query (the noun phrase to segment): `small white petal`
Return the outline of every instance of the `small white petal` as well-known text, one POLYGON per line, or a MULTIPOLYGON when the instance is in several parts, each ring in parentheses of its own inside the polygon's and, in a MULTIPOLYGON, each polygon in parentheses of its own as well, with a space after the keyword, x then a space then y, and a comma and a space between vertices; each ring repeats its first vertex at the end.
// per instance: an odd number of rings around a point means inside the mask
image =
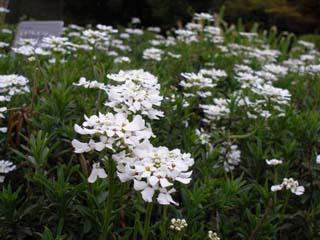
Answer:
POLYGON ((282 186, 280 185, 274 185, 271 187, 271 191, 273 192, 282 190, 282 186))
POLYGON ((147 202, 152 202, 152 198, 154 194, 154 189, 149 187, 148 187, 141 192, 143 200, 147 202))
POLYGON ((98 174, 98 172, 96 168, 93 168, 89 177, 88 180, 89 183, 93 183, 97 180, 98 174))
POLYGON ((161 187, 165 188, 169 186, 173 185, 173 184, 169 182, 166 178, 161 178, 160 181, 161 187))
POLYGON ((134 180, 134 188, 136 191, 140 191, 146 188, 147 187, 147 183, 143 181, 134 180))

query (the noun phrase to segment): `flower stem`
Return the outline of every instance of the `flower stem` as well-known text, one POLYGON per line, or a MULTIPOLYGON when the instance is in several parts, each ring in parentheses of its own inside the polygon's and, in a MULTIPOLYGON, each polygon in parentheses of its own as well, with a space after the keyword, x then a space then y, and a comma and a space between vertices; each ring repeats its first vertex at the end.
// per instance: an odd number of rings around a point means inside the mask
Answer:
POLYGON ((110 159, 108 161, 108 189, 108 195, 107 204, 104 210, 103 211, 103 222, 101 228, 101 232, 99 238, 99 240, 106 240, 111 238, 108 238, 110 227, 111 226, 109 226, 112 214, 111 213, 113 205, 114 193, 115 190, 114 185, 115 170, 116 171, 114 160, 110 159))
POLYGON ((167 206, 163 206, 162 216, 161 225, 161 240, 166 240, 166 235, 167 231, 166 226, 167 228, 167 212, 168 208, 167 206))
POLYGON ((150 223, 152 211, 153 205, 153 203, 148 203, 145 217, 144 225, 144 229, 143 236, 142 240, 148 240, 149 233, 150 229, 150 223))

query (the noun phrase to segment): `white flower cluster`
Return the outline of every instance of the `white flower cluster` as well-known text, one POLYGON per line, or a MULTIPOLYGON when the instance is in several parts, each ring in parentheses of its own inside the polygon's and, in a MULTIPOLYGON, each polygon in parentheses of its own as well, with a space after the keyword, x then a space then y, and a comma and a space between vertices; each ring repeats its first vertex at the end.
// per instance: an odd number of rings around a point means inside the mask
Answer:
POLYGON ((198 141, 203 145, 210 145, 210 135, 207 133, 202 129, 196 129, 196 134, 198 138, 198 141))
POLYGON ((51 52, 61 53, 64 54, 69 53, 76 50, 72 43, 71 43, 67 37, 61 37, 49 36, 51 37, 47 37, 43 38, 41 43, 40 46, 45 49, 51 52))
MULTIPOLYGON (((0 102, 9 102, 12 98, 13 96, 25 93, 30 91, 28 85, 29 80, 24 77, 19 75, 10 74, 12 75, 0 75, 0 102)), ((4 113, 8 110, 7 109, 6 107, 0 107, 0 119, 4 119, 5 117, 4 113)), ((0 132, 4 133, 8 131, 6 127, 0 127, 0 132)))
POLYGON ((226 172, 232 171, 240 163, 241 159, 241 152, 238 148, 238 146, 229 142, 225 142, 222 146, 220 151, 221 157, 224 161, 223 165, 226 172))
POLYGON ((298 195, 302 195, 304 193, 305 189, 303 186, 299 186, 299 185, 298 181, 297 181, 292 178, 284 178, 282 183, 279 185, 274 185, 271 187, 271 191, 273 192, 282 190, 284 188, 291 191, 294 194, 298 195))
POLYGON ((28 82, 30 82, 25 77, 18 75, 13 74, 9 75, 0 75, 0 102, 3 102, 10 101, 13 96, 15 95, 22 94, 28 92, 29 92, 28 82))
POLYGON ((38 41, 37 41, 33 39, 22 39, 17 43, 17 47, 13 47, 12 50, 14 53, 27 57, 28 61, 32 62, 36 60, 36 56, 47 56, 51 54, 51 53, 38 46, 38 41))
POLYGON ((310 75, 320 74, 320 63, 319 65, 320 52, 315 49, 315 45, 316 44, 304 41, 299 40, 301 41, 298 41, 296 46, 294 47, 293 48, 291 52, 294 57, 290 58, 283 62, 283 64, 287 67, 289 72, 301 75, 307 74, 310 75), (297 54, 298 58, 295 56, 297 54))
POLYGON ((190 183, 192 171, 188 171, 190 167, 194 164, 194 160, 192 159, 190 154, 182 154, 179 149, 170 150, 165 147, 154 147, 147 140, 141 144, 135 147, 132 153, 126 154, 123 152, 113 155, 113 159, 118 163, 117 169, 119 178, 123 182, 134 180, 134 187, 136 191, 141 191, 142 197, 146 202, 151 202, 155 191, 159 192, 157 200, 160 204, 167 205, 172 203, 178 205, 172 198, 170 194, 176 191, 173 187, 175 181, 185 184, 190 183))
POLYGON ((118 56, 120 57, 116 57, 114 60, 114 63, 117 64, 126 63, 130 63, 131 61, 129 57, 123 56, 118 56))
POLYGON ((16 167, 11 161, 1 160, 0 163, 0 183, 3 183, 5 179, 5 174, 6 174, 16 169, 16 167))
MULTIPOLYGON (((133 181, 135 190, 141 192, 142 198, 148 202, 152 202, 156 193, 158 203, 164 205, 177 204, 170 195, 175 192, 174 185, 175 182, 186 184, 190 183, 192 171, 188 169, 195 163, 190 154, 184 154, 178 149, 170 150, 165 147, 155 147, 148 141, 153 135, 150 124, 146 123, 142 116, 147 116, 147 119, 157 119, 163 116, 163 112, 153 108, 161 106, 160 86, 156 77, 149 73, 142 70, 129 70, 127 71, 121 71, 116 74, 108 74, 107 77, 117 83, 121 83, 113 85, 111 83, 107 88, 108 100, 105 105, 112 109, 106 114, 101 113, 89 117, 85 116, 85 121, 80 125, 75 124, 75 131, 81 135, 89 136, 89 142, 84 142, 74 139, 72 143, 76 153, 82 153, 94 150, 100 152, 109 148, 113 153, 112 158, 115 162, 117 166, 117 175, 122 182, 133 181)), ((94 163, 88 182, 93 182, 98 178, 105 178, 106 174, 99 164, 100 163, 94 163)), ((87 86, 87 82, 83 81, 83 86, 87 86)))
POLYGON ((161 61, 162 57, 162 56, 164 53, 164 51, 160 49, 156 48, 151 47, 153 48, 148 48, 144 50, 143 55, 143 59, 148 60, 150 60, 161 61))
POLYGON ((73 83, 74 86, 80 86, 86 88, 91 88, 98 89, 106 91, 107 88, 106 85, 95 80, 93 81, 88 81, 85 77, 81 77, 78 83, 73 83))
POLYGON ((214 20, 214 16, 208 13, 195 13, 194 15, 194 19, 197 20, 202 21, 206 21, 213 22, 214 20))
POLYGON ((220 240, 220 239, 217 234, 217 233, 210 230, 209 232, 208 230, 208 238, 211 240, 220 240))
POLYGON ((174 231, 180 232, 185 229, 188 225, 185 219, 180 219, 172 218, 171 220, 170 229, 172 230, 176 230, 174 231))
POLYGON ((207 123, 212 123, 211 126, 213 128, 215 127, 214 123, 220 119, 228 117, 230 113, 229 104, 230 104, 229 100, 220 98, 217 98, 213 99, 213 104, 209 105, 200 105, 200 106, 205 114, 205 118, 202 120, 207 123))
POLYGON ((227 77, 227 75, 225 71, 212 68, 213 69, 202 69, 197 73, 181 73, 181 75, 185 80, 180 81, 180 85, 185 89, 184 95, 187 97, 194 96, 198 96, 204 98, 212 96, 212 90, 216 85, 217 87, 217 82, 222 80, 227 77))
POLYGON ((244 65, 235 65, 235 73, 236 71, 235 79, 239 82, 241 86, 241 90, 240 91, 233 93, 237 99, 237 105, 240 107, 245 107, 247 110, 247 116, 254 119, 260 117, 268 118, 272 116, 276 116, 280 117, 285 115, 285 111, 284 106, 288 105, 291 99, 291 95, 287 89, 283 89, 279 88, 273 86, 272 83, 278 79, 278 76, 283 76, 287 73, 287 69, 279 65, 270 64, 264 66, 263 70, 255 71, 248 66, 244 65), (254 94, 248 94, 248 91, 254 94))
POLYGON ((108 94, 108 100, 105 105, 112 108, 116 112, 124 112, 128 114, 139 114, 144 115, 151 119, 157 119, 163 116, 163 112, 155 108, 160 106, 162 99, 160 95, 160 86, 157 77, 143 70, 130 70, 128 71, 121 71, 116 74, 108 74, 107 77, 115 82, 122 84, 117 85, 110 85, 107 90, 108 94))
POLYGON ((262 48, 257 48, 255 47, 242 45, 234 43, 233 43, 226 45, 226 48, 223 46, 219 48, 227 55, 240 57, 238 56, 240 56, 244 58, 249 63, 253 62, 251 61, 256 61, 262 64, 271 63, 275 62, 280 55, 280 51, 268 48, 270 47, 268 46, 262 46, 262 48))
POLYGON ((80 153, 87 152, 94 150, 100 152, 106 148, 112 150, 119 148, 121 149, 129 146, 131 147, 136 145, 140 142, 144 140, 148 139, 152 136, 152 132, 151 128, 146 126, 144 121, 140 115, 136 115, 131 122, 128 120, 128 116, 123 113, 115 113, 117 114, 109 113, 105 114, 99 113, 98 116, 94 115, 89 117, 85 116, 86 121, 82 123, 82 127, 76 124, 74 128, 76 132, 82 135, 89 135, 90 139, 88 143, 81 142, 75 139, 72 142, 76 153, 80 153))

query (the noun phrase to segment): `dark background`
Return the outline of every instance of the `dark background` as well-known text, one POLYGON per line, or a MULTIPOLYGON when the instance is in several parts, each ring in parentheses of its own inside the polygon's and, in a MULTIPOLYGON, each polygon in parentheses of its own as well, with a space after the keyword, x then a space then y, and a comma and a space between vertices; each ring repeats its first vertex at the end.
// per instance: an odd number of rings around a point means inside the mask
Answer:
POLYGON ((312 33, 320 34, 320 0, 10 0, 9 7, 11 13, 7 15, 6 20, 10 23, 16 23, 22 19, 51 20, 63 19, 67 25, 69 23, 74 23, 82 25, 100 23, 116 25, 120 24, 125 25, 130 21, 131 17, 138 17, 142 19, 142 24, 146 26, 160 26, 165 29, 177 26, 177 22, 185 22, 189 20, 194 12, 219 12, 220 7, 225 6, 225 21, 236 23, 240 17, 248 28, 256 21, 264 28, 268 28, 275 25, 281 30, 285 30, 299 34, 312 33))

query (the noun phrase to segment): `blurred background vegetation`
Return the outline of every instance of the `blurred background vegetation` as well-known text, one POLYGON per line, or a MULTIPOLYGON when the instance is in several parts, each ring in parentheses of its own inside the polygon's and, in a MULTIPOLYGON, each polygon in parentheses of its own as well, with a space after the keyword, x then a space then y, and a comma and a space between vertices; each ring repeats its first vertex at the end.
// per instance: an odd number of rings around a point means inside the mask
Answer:
POLYGON ((193 12, 219 12, 222 6, 225 10, 225 20, 231 23, 237 23, 240 18, 242 22, 248 29, 257 21, 261 27, 267 29, 275 25, 281 31, 286 31, 293 32, 299 35, 308 34, 307 39, 320 42, 319 36, 314 35, 320 33, 320 0, 10 0, 9 7, 11 11, 6 20, 10 23, 15 23, 22 19, 52 20, 57 19, 61 19, 67 23, 74 23, 82 25, 101 23, 116 25, 119 24, 127 24, 132 17, 138 17, 142 19, 142 24, 146 26, 155 25, 160 26, 164 29, 169 29, 190 20, 193 12))

